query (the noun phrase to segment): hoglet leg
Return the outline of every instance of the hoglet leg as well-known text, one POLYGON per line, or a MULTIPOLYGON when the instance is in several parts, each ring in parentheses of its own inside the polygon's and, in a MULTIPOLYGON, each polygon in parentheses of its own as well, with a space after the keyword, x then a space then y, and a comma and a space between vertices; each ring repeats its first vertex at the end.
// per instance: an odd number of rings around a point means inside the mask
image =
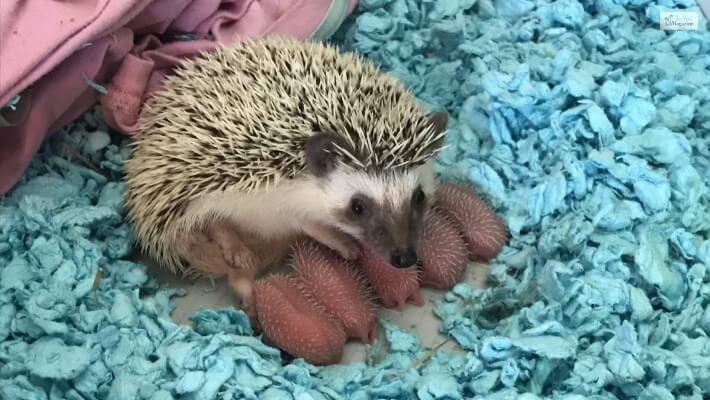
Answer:
POLYGON ((254 302, 254 275, 257 263, 257 259, 251 250, 242 242, 237 231, 228 222, 213 222, 205 231, 196 233, 191 244, 191 260, 196 268, 209 274, 216 276, 226 275, 230 286, 240 298, 241 302, 240 307, 249 318, 253 328, 257 329, 258 324, 254 302))

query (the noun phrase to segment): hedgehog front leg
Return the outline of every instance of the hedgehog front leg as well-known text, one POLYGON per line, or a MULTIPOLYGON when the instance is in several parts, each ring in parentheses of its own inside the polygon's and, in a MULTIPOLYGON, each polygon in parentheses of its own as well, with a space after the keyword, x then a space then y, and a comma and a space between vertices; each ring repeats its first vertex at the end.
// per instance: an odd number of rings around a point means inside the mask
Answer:
POLYGON ((254 293, 254 275, 257 268, 258 261, 256 256, 243 242, 240 238, 239 233, 229 223, 218 223, 212 226, 212 234, 215 239, 219 243, 222 250, 222 255, 231 268, 227 272, 228 281, 230 286, 241 299, 241 309, 246 313, 250 320, 253 328, 257 322, 254 293))
POLYGON ((248 315, 253 328, 257 327, 257 320, 253 287, 254 283, 254 276, 258 261, 255 255, 241 240, 237 231, 228 222, 214 222, 204 231, 194 235, 191 245, 191 261, 197 269, 214 276, 227 276, 229 285, 241 300, 240 308, 248 315))

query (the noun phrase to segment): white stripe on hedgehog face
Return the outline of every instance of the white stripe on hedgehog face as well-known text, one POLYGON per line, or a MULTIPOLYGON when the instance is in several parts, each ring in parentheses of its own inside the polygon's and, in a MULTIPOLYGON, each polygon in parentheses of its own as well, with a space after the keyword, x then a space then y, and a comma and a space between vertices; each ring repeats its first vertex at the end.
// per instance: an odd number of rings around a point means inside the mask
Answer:
MULTIPOLYGON (((195 200, 188 209, 183 221, 184 229, 195 229, 199 223, 198 215, 210 215, 229 219, 243 230, 251 235, 265 239, 273 239, 301 231, 308 234, 323 232, 321 228, 338 230, 358 243, 379 253, 382 258, 397 266, 407 267, 416 261, 420 227, 426 211, 431 205, 435 189, 434 159, 426 163, 405 171, 369 173, 341 165, 320 176, 308 174, 290 181, 283 181, 267 190, 263 189, 247 193, 238 190, 211 194, 195 200), (361 215, 354 211, 363 206, 361 215)), ((326 234, 314 239, 331 239, 338 243, 337 236, 326 234)))
POLYGON ((323 204, 330 207, 329 214, 334 220, 327 223, 351 236, 363 246, 373 249, 394 266, 403 268, 411 266, 416 260, 420 230, 424 217, 434 195, 435 186, 434 159, 427 163, 406 171, 369 173, 346 167, 338 167, 329 173, 321 186, 324 194, 323 204))

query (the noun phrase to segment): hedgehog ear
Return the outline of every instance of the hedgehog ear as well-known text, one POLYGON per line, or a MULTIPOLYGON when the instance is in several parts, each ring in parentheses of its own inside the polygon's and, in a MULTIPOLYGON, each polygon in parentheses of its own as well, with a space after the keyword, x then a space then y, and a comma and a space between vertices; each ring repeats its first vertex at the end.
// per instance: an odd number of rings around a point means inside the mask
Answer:
POLYGON ((323 132, 319 132, 307 139, 305 145, 305 150, 306 160, 308 168, 313 175, 317 177, 321 177, 326 175, 334 169, 337 163, 339 156, 336 147, 338 146, 343 147, 344 143, 343 139, 333 133, 323 132))
POLYGON ((446 130, 448 121, 448 111, 440 111, 435 113, 430 114, 429 118, 430 122, 434 129, 437 134, 443 133, 446 130))
MULTIPOLYGON (((442 134, 446 131, 448 122, 448 112, 444 111, 438 111, 440 112, 432 113, 429 117, 430 123, 434 129, 436 135, 442 134)), ((431 147, 439 149, 442 146, 444 141, 445 135, 441 135, 436 141, 431 144, 431 147)))

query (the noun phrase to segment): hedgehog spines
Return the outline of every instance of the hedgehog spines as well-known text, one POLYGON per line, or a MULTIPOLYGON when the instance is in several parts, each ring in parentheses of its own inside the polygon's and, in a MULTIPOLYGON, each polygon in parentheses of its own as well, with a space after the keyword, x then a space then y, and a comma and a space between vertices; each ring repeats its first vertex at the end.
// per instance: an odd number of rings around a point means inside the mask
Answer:
POLYGON ((305 140, 317 131, 334 133, 345 139, 346 148, 339 148, 342 163, 356 169, 375 173, 415 167, 434 157, 441 149, 436 145, 444 134, 431 125, 428 112, 414 101, 414 95, 393 77, 380 72, 379 67, 352 53, 340 53, 337 46, 272 36, 224 46, 185 62, 163 80, 161 89, 152 95, 143 109, 131 147, 132 156, 126 163, 126 207, 142 248, 171 270, 186 269, 173 242, 192 227, 185 225, 182 218, 191 202, 205 195, 235 190, 247 193, 270 188, 303 173, 307 166, 302 147, 305 140))

